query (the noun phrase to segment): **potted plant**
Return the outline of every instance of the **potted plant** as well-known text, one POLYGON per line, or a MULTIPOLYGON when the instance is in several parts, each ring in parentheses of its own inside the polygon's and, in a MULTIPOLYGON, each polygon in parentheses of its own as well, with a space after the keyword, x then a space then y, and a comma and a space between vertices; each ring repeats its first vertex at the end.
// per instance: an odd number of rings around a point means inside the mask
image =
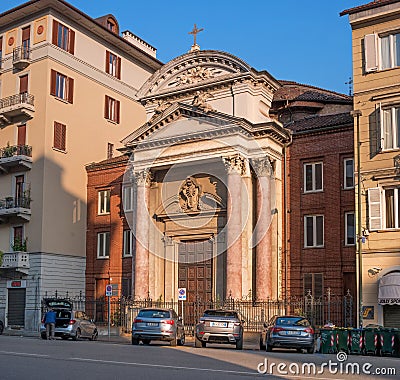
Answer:
POLYGON ((4 149, 3 147, 3 152, 2 156, 5 157, 12 157, 15 153, 17 151, 17 147, 15 146, 10 146, 10 144, 11 143, 7 142, 7 145, 4 149))
POLYGON ((12 244, 12 248, 14 252, 27 252, 27 238, 26 238, 23 240, 22 240, 18 237, 17 236, 14 240, 14 243, 12 244))

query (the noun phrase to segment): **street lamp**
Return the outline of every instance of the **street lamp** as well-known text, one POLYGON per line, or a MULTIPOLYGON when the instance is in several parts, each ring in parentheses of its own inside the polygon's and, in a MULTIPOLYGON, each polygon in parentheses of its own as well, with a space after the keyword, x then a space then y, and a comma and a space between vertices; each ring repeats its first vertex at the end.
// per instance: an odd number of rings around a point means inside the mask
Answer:
POLYGON ((357 165, 357 228, 356 230, 357 244, 356 248, 358 257, 358 325, 361 329, 363 325, 362 298, 362 234, 361 219, 362 215, 361 210, 361 169, 360 148, 361 144, 360 139, 360 128, 359 119, 362 114, 361 110, 351 110, 351 116, 356 119, 356 143, 357 165))

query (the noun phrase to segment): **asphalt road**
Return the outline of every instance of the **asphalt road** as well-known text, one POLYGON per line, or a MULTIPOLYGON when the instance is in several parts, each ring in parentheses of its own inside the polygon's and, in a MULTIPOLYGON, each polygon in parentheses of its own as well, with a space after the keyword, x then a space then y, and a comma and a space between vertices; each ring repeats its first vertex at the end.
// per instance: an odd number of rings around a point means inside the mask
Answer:
POLYGON ((125 343, 119 343, 80 341, 76 342, 59 340, 47 341, 36 338, 9 336, 2 335, 0 339, 0 380, 26 380, 47 379, 64 380, 143 379, 147 380, 158 379, 166 380, 173 379, 208 379, 258 379, 267 377, 271 379, 281 378, 312 379, 398 379, 400 372, 400 359, 387 357, 383 358, 373 357, 351 356, 341 363, 335 355, 307 354, 300 354, 294 351, 276 351, 267 354, 258 350, 250 350, 236 351, 233 346, 211 345, 204 349, 195 349, 191 343, 182 347, 172 348, 168 345, 155 343, 149 346, 135 346, 125 343), (392 375, 379 376, 372 374, 378 371, 385 372, 392 371, 392 375), (360 370, 360 375, 351 374, 357 366, 360 370), (313 365, 317 371, 313 375, 313 365), (305 365, 303 373, 301 368, 305 365))

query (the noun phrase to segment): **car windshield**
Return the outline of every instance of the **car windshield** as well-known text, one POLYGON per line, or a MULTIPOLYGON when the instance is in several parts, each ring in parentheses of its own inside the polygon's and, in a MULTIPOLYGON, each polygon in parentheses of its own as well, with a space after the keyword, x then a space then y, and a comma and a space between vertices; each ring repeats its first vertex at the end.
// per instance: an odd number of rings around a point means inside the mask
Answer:
POLYGON ((141 310, 138 315, 138 317, 149 318, 170 318, 170 313, 169 311, 161 310, 141 310))
POLYGON ((287 326, 308 326, 311 324, 305 318, 301 317, 283 317, 281 318, 277 318, 276 323, 276 325, 287 326))
POLYGON ((237 318, 237 312, 218 310, 206 310, 203 316, 206 317, 232 317, 237 318))

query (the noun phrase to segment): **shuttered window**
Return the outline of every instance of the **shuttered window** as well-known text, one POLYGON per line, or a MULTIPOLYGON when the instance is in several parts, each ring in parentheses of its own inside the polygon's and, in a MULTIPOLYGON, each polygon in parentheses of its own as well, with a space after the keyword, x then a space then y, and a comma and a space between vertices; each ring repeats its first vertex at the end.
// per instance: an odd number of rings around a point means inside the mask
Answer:
POLYGON ((323 294, 323 274, 321 273, 305 273, 303 276, 303 294, 308 296, 309 292, 310 292, 312 296, 317 297, 321 297, 323 294))
POLYGON ((104 117, 107 119, 116 123, 120 123, 120 101, 114 99, 106 95, 105 98, 105 108, 104 117))
POLYGON ((369 218, 369 228, 371 231, 378 230, 382 229, 381 206, 381 194, 382 190, 379 186, 375 188, 368 189, 368 196, 369 218))
POLYGON ((74 79, 68 77, 54 70, 51 70, 51 77, 50 94, 56 97, 64 100, 71 104, 73 103, 74 83, 74 79))
POLYGON ((106 51, 106 71, 109 75, 110 74, 119 79, 121 78, 121 58, 112 53, 108 51, 106 51))
POLYGON ((365 72, 368 72, 367 73, 375 71, 378 69, 378 65, 377 44, 377 38, 375 34, 369 34, 364 37, 364 50, 365 72))
POLYGON ((53 148, 58 150, 65 151, 66 151, 66 125, 56 122, 54 122, 54 139, 53 148))
POLYGON ((52 43, 62 49, 70 53, 70 54, 74 54, 75 42, 75 32, 66 26, 62 24, 55 20, 53 20, 53 24, 52 43))

